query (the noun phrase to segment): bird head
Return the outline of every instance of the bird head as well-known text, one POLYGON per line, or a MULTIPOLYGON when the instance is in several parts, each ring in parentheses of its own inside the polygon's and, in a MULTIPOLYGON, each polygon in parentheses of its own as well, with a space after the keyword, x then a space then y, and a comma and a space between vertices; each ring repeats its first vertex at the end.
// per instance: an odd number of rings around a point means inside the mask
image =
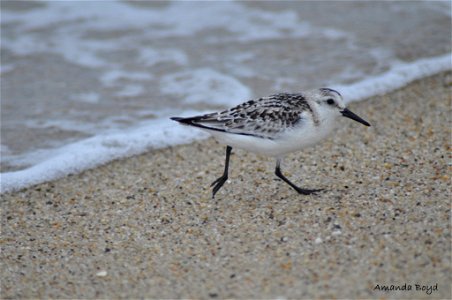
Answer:
POLYGON ((333 89, 327 88, 320 88, 312 93, 314 100, 317 103, 319 111, 322 115, 335 117, 340 116, 346 117, 358 122, 366 126, 370 126, 370 124, 366 121, 351 111, 346 107, 341 94, 337 91, 333 89))

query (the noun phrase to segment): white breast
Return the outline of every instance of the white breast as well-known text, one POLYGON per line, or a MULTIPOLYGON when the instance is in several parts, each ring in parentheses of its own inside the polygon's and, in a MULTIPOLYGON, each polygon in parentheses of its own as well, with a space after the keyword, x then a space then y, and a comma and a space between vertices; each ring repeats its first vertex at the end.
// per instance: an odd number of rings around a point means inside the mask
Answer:
POLYGON ((281 156, 316 144, 328 136, 334 127, 334 124, 329 124, 332 122, 321 122, 318 127, 310 120, 306 120, 305 122, 301 122, 298 126, 282 133, 273 139, 265 139, 251 136, 225 133, 223 132, 209 131, 218 141, 232 147, 243 149, 252 152, 275 157, 281 156))

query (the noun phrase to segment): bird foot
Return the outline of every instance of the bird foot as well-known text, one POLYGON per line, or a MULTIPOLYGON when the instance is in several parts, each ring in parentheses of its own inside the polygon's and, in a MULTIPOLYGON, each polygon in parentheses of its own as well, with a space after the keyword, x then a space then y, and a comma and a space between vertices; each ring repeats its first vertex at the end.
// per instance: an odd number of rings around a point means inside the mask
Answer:
POLYGON ((314 195, 322 191, 324 191, 324 189, 306 189, 298 188, 294 188, 299 194, 308 195, 314 194, 312 195, 314 195))

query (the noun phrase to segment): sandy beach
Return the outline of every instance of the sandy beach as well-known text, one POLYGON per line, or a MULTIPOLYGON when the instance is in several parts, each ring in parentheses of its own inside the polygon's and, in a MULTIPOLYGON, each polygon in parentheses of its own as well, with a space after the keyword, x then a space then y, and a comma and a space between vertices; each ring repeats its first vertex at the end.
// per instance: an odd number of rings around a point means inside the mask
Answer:
POLYGON ((260 298, 443 298, 451 298, 450 156, 451 144, 451 73, 446 73, 415 82, 400 90, 351 105, 351 109, 373 125, 369 129, 345 118, 335 135, 321 145, 289 155, 282 164, 283 171, 294 182, 305 188, 324 188, 326 192, 310 196, 299 195, 274 176, 274 160, 235 149, 231 159, 230 179, 212 201, 209 184, 223 172, 224 146, 211 139, 193 144, 153 151, 17 192, 2 195, 1 216, 1 298, 260 298), (384 287, 402 289, 384 291, 384 287))

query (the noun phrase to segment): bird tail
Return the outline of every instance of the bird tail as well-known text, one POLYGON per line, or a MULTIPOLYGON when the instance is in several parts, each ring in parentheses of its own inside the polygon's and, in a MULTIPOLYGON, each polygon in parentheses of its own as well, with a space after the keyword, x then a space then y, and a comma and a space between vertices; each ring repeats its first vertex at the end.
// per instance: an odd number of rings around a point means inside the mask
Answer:
POLYGON ((179 117, 171 117, 170 119, 178 122, 183 125, 198 127, 198 128, 205 129, 212 131, 216 131, 225 132, 226 130, 222 128, 212 127, 214 126, 208 126, 202 123, 205 122, 219 122, 217 121, 205 119, 207 115, 204 116, 198 116, 185 118, 179 117))
POLYGON ((174 117, 173 117, 169 118, 174 121, 176 121, 182 124, 187 125, 194 125, 193 123, 193 119, 195 119, 191 117, 191 118, 174 117))

